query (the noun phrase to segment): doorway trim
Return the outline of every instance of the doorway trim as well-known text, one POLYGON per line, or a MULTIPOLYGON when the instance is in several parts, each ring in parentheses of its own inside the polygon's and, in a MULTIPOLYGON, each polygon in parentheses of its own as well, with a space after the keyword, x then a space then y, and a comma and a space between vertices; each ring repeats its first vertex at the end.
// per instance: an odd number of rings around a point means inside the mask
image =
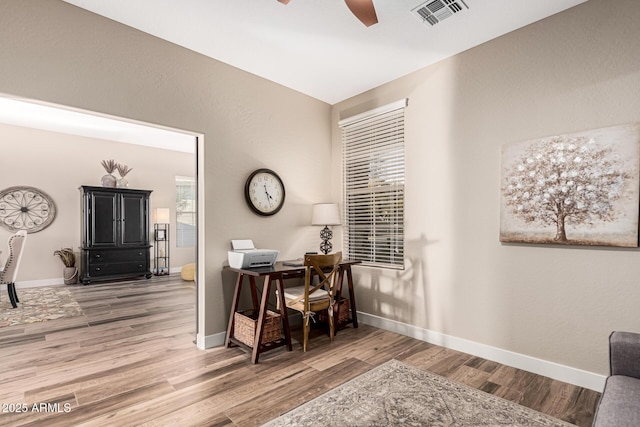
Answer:
MULTIPOLYGON (((0 92, 0 100, 8 100, 74 113, 86 115, 95 118, 132 124, 151 129, 165 131, 185 135, 193 138, 195 163, 197 209, 196 216, 197 220, 196 241, 196 299, 195 303, 196 311, 196 345, 201 349, 206 349, 203 334, 205 321, 204 312, 205 269, 204 264, 205 257, 204 234, 205 221, 204 160, 204 150, 205 138, 203 133, 166 126, 118 116, 111 115, 64 105, 12 95, 0 92)), ((36 126, 0 121, 12 125, 39 128, 36 126)), ((64 133, 74 133, 69 131, 48 129, 49 130, 64 133)), ((97 138, 110 140, 102 136, 95 136, 97 138)))

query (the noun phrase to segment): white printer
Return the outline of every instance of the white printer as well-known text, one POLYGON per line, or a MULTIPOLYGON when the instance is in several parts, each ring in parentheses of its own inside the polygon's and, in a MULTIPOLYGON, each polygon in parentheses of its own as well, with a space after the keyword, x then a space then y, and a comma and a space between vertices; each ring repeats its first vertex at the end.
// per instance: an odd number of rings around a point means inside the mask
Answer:
POLYGON ((228 261, 231 268, 248 268, 272 266, 276 261, 280 251, 268 249, 257 249, 255 248, 252 240, 231 240, 233 250, 228 252, 228 261))

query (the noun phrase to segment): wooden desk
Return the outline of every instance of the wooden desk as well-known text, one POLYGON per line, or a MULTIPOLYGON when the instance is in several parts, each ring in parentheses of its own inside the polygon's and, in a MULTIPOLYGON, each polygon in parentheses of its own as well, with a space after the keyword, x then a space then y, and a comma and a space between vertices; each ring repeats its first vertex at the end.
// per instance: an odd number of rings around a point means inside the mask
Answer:
MULTIPOLYGON (((292 350, 290 331, 286 307, 282 303, 279 309, 283 328, 284 338, 268 344, 260 344, 262 339, 264 322, 267 314, 267 308, 272 281, 276 281, 276 288, 280 295, 284 295, 284 279, 305 277, 305 266, 288 266, 278 262, 270 267, 264 267, 241 269, 229 267, 224 268, 238 273, 237 277, 231 309, 225 343, 225 347, 230 347, 234 344, 251 351, 252 355, 251 359, 252 363, 257 363, 261 353, 286 344, 288 352, 292 350), (245 275, 249 278, 250 289, 252 298, 253 309, 258 311, 258 317, 253 347, 248 346, 234 338, 234 322, 235 314, 238 310, 239 300, 243 282, 245 275), (256 278, 263 278, 262 298, 258 302, 257 285, 256 278)), ((344 260, 340 263, 340 268, 334 297, 339 301, 345 276, 346 274, 352 318, 350 322, 356 328, 358 327, 356 309, 355 295, 351 270, 351 266, 360 263, 360 261, 344 260)), ((339 309, 340 305, 336 303, 335 308, 339 309)))

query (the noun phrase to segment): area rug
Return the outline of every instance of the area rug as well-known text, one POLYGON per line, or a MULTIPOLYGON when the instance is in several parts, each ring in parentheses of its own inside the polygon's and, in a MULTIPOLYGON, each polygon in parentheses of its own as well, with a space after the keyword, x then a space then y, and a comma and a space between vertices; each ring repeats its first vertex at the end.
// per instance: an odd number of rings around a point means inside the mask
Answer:
POLYGON ((82 310, 73 297, 69 289, 63 286, 52 286, 50 287, 43 287, 20 289, 17 290, 19 301, 17 308, 12 308, 7 294, 5 289, 1 289, 0 302, 0 328, 3 327, 42 322, 54 319, 79 316, 83 314, 82 310))
POLYGON ((437 375, 409 366, 395 359, 373 369, 264 425, 270 427, 294 426, 298 427, 313 426, 352 427, 405 426, 496 427, 567 427, 572 425, 530 409, 437 375))

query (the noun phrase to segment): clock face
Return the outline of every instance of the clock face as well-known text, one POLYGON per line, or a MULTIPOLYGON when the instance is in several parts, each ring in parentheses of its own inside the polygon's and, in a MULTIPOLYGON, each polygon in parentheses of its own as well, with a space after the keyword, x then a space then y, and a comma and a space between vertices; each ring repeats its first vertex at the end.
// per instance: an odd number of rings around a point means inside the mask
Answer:
POLYGON ((282 181, 276 173, 268 169, 258 169, 251 174, 247 180, 245 186, 245 199, 252 210, 259 215, 266 216, 272 215, 276 213, 282 208, 285 198, 285 189, 282 181))
POLYGON ((11 187, 4 190, 0 191, 0 224, 12 231, 25 230, 29 233, 35 233, 47 227, 53 222, 56 212, 55 205, 52 200, 47 194, 40 190, 32 187, 11 187))

